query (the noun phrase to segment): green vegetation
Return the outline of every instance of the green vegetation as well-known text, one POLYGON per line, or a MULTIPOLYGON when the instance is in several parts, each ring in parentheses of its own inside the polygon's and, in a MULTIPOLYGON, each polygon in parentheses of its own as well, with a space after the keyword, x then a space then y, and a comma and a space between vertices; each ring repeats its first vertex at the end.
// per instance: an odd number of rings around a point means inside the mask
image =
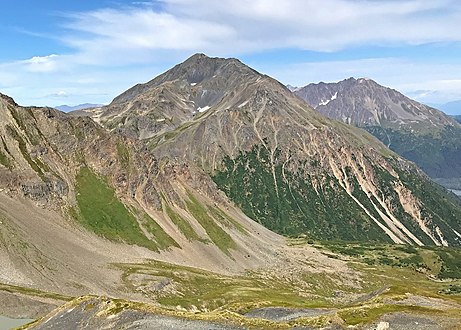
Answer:
POLYGON ((437 312, 432 309, 418 306, 409 306, 391 305, 380 304, 372 306, 367 306, 356 308, 344 309, 337 314, 344 320, 347 325, 353 325, 364 324, 369 323, 377 319, 382 315, 390 313, 399 312, 414 312, 420 314, 425 312, 426 313, 437 314, 437 312))
POLYGON ((461 295, 461 285, 449 285, 449 287, 441 291, 443 293, 449 295, 461 295))
POLYGON ((461 279, 461 250, 457 249, 442 249, 435 251, 440 259, 441 265, 439 276, 441 279, 452 278, 461 279))
POLYGON ((160 250, 166 249, 173 246, 179 248, 180 248, 176 241, 167 234, 155 220, 151 218, 148 214, 143 211, 137 211, 133 208, 132 212, 137 215, 141 225, 148 233, 152 235, 152 239, 156 242, 157 245, 160 250))
POLYGON ((218 207, 209 207, 209 210, 215 219, 220 221, 222 223, 228 228, 235 228, 240 232, 243 234, 248 234, 248 233, 244 227, 238 222, 236 220, 229 216, 223 211, 218 207))
POLYGON ((130 159, 130 157, 129 152, 126 146, 122 142, 118 142, 116 148, 117 146, 117 151, 118 157, 120 161, 123 168, 127 169, 129 165, 130 159))
POLYGON ((180 215, 173 211, 171 207, 167 204, 165 204, 165 209, 168 216, 172 221, 179 229, 184 236, 190 241, 199 240, 200 242, 201 238, 198 235, 194 230, 187 220, 183 219, 180 215))
MULTIPOLYGON (((314 273, 298 270, 285 276, 278 276, 271 271, 256 271, 237 276, 223 275, 193 268, 153 261, 143 264, 117 264, 123 271, 122 280, 128 290, 133 289, 159 302, 163 307, 175 310, 179 307, 203 316, 211 311, 243 314, 255 308, 274 306, 298 308, 336 308, 330 316, 314 317, 307 317, 287 323, 279 322, 281 328, 289 328, 295 325, 312 325, 323 326, 334 320, 340 319, 347 325, 365 324, 376 320, 386 313, 401 312, 438 316, 442 314, 453 317, 459 317, 459 310, 438 310, 406 300, 410 295, 419 295, 424 302, 424 297, 446 299, 449 294, 450 299, 461 303, 461 280, 454 280, 449 283, 431 280, 429 276, 436 272, 441 262, 437 255, 439 251, 460 251, 446 248, 425 248, 385 244, 374 244, 331 242, 323 242, 314 244, 323 250, 338 253, 337 257, 349 261, 350 266, 361 273, 361 278, 355 285, 345 284, 344 279, 341 275, 322 272, 314 273), (167 283, 174 290, 154 291, 148 289, 160 282, 167 283), (340 298, 352 294, 356 297, 352 301, 340 298), (392 260, 392 266, 382 261, 383 257, 392 260)), ((291 244, 298 245, 305 244, 305 239, 293 239, 291 244)))
POLYGON ((445 127, 442 131, 435 130, 431 132, 407 131, 396 130, 391 128, 375 127, 366 127, 365 129, 380 140, 398 154, 414 162, 428 174, 432 177, 443 178, 459 177, 461 172, 461 129, 453 127, 445 127))
POLYGON ((428 274, 440 279, 452 279, 461 280, 461 249, 457 248, 437 247, 417 247, 405 245, 377 244, 370 244, 358 242, 335 242, 331 241, 314 244, 316 247, 351 257, 355 260, 360 261, 369 265, 382 265, 390 266, 394 268, 405 268, 428 274))
MULTIPOLYGON (((262 146, 255 146, 251 152, 241 153, 236 159, 224 158, 223 168, 214 175, 213 179, 218 186, 222 190, 250 217, 272 230, 285 235, 296 236, 303 233, 319 239, 362 240, 390 242, 388 238, 366 213, 355 203, 351 202, 350 198, 334 177, 327 175, 316 176, 305 173, 302 169, 306 167, 306 163, 297 164, 299 169, 297 173, 291 173, 283 170, 281 164, 274 164, 273 172, 268 151, 262 146), (312 183, 316 181, 321 182, 316 189, 312 183)), ((363 205, 370 202, 366 199, 362 198, 363 205)), ((354 192, 359 199, 359 189, 354 192)), ((311 163, 315 168, 315 158, 311 163)))
POLYGON ((460 246, 461 243, 456 235, 451 228, 461 228, 461 200, 453 194, 447 193, 445 189, 429 180, 423 180, 411 173, 416 169, 409 169, 406 171, 396 169, 400 179, 404 184, 422 203, 422 216, 433 219, 443 232, 444 237, 451 246, 460 246))
POLYGON ((86 167, 82 167, 77 176, 77 201, 80 213, 71 212, 86 228, 91 230, 97 234, 111 240, 118 241, 122 241, 129 244, 134 244, 148 248, 155 251, 176 244, 161 228, 155 221, 145 216, 140 220, 154 237, 155 241, 148 239, 143 233, 135 216, 118 200, 113 189, 103 180, 86 167))
MULTIPOLYGON (((426 245, 434 245, 433 241, 423 232, 419 225, 404 209, 400 201, 400 198, 394 187, 400 180, 413 194, 417 195, 419 192, 415 190, 422 189, 422 187, 410 186, 405 178, 411 179, 412 181, 421 182, 425 179, 416 176, 412 172, 404 173, 398 169, 398 165, 393 168, 399 175, 397 179, 390 174, 390 173, 379 166, 373 166, 376 178, 376 184, 381 192, 384 193, 389 204, 392 205, 392 211, 394 215, 407 228, 421 241, 426 245)), ((420 199, 423 203, 422 208, 426 208, 431 211, 428 214, 432 211, 430 205, 426 205, 426 199, 424 195, 420 199)), ((440 198, 439 203, 443 200, 443 196, 437 196, 436 199, 440 198)), ((450 215, 447 219, 451 219, 450 215)), ((452 241, 451 245, 456 241, 452 241)), ((449 232, 452 232, 450 228, 449 232)))
POLYGON ((218 225, 215 222, 213 218, 209 216, 208 211, 205 207, 200 204, 191 193, 188 193, 189 200, 186 201, 186 205, 188 210, 195 218, 205 230, 207 234, 210 238, 213 243, 222 251, 228 255, 230 255, 229 249, 236 249, 236 243, 232 240, 231 236, 218 225))
POLYGON ((63 301, 69 301, 73 299, 73 297, 67 296, 61 294, 42 291, 37 289, 17 286, 8 284, 0 283, 0 291, 23 294, 27 296, 32 296, 46 298, 63 301))
MULTIPOLYGON (((454 303, 461 303, 461 279, 456 279, 446 282, 430 279, 444 261, 438 257, 440 252, 450 253, 449 258, 459 258, 460 249, 430 247, 426 248, 399 245, 332 242, 318 242, 314 245, 326 251, 338 253, 337 257, 346 260, 351 268, 345 273, 313 272, 298 268, 292 274, 286 269, 259 270, 237 275, 225 275, 199 269, 152 260, 145 263, 135 264, 115 264, 122 272, 122 290, 127 293, 132 292, 156 302, 156 306, 116 299, 84 297, 77 299, 79 303, 87 301, 83 308, 90 312, 101 312, 106 316, 119 314, 130 309, 202 320, 221 320, 253 328, 288 329, 305 326, 323 327, 338 322, 344 326, 369 324, 390 313, 403 312, 417 316, 460 318, 459 309, 454 303), (300 308, 327 308, 331 311, 326 315, 307 317, 285 322, 276 322, 246 318, 241 315, 253 309, 270 306, 300 308), (383 257, 402 264, 380 263, 383 257), (417 263, 404 264, 405 259, 414 259, 417 263), (365 262, 366 257, 375 261, 372 265, 365 262), (418 267, 421 261, 428 267, 418 267), (360 273, 352 274, 352 269, 360 273)), ((290 240, 293 245, 302 246, 307 240, 300 238, 290 240)), ((75 306, 73 301, 68 303, 69 309, 75 306)), ((456 263, 450 265, 460 267, 456 263)))
MULTIPOLYGON (((248 311, 257 306, 317 307, 325 307, 328 303, 324 298, 316 299, 303 297, 298 286, 294 283, 273 277, 269 280, 257 272, 239 276, 231 276, 219 274, 194 268, 170 264, 158 261, 151 261, 144 264, 117 264, 124 272, 122 279, 127 289, 133 289, 150 296, 164 306, 174 308, 178 306, 189 309, 195 306, 201 310, 228 309, 234 312, 243 313, 248 311), (175 292, 156 292, 148 289, 154 284, 147 279, 152 277, 152 281, 160 281, 164 279, 169 279, 171 285, 175 287, 175 292), (135 274, 142 274, 146 278, 140 286, 136 279, 140 277, 135 274)), ((314 277, 320 284, 328 280, 328 276, 314 277)))
POLYGON ((46 178, 42 169, 37 163, 37 162, 32 159, 27 149, 26 141, 22 138, 20 134, 15 131, 16 130, 8 125, 6 126, 8 134, 18 142, 18 145, 21 153, 30 166, 39 176, 42 180, 46 180, 46 178))
POLYGON ((40 138, 44 138, 42 134, 38 129, 36 122, 36 119, 31 108, 26 108, 18 109, 12 106, 7 106, 14 119, 19 127, 28 138, 32 145, 39 145, 40 138))
MULTIPOLYGON (((255 146, 251 152, 241 153, 235 159, 225 158, 221 168, 213 176, 214 181, 248 216, 274 231, 289 236, 296 236, 302 234, 322 240, 364 241, 387 243, 391 241, 371 218, 381 219, 376 207, 386 215, 387 212, 374 197, 369 198, 357 181, 350 168, 344 168, 352 195, 367 209, 368 213, 355 203, 340 185, 335 177, 317 170, 318 163, 316 159, 300 161, 296 164, 286 164, 285 168, 296 168, 293 172, 286 171, 279 163, 272 164, 270 154, 264 146, 255 146)), ((392 212, 416 237, 426 245, 434 245, 432 239, 424 233, 417 222, 404 209, 395 188, 396 183, 401 181, 421 202, 422 216, 434 220, 434 224, 439 227, 450 245, 460 245, 461 243, 451 228, 459 228, 461 224, 461 201, 430 181, 414 174, 417 169, 400 170, 401 165, 395 164, 394 169, 398 174, 398 179, 379 166, 373 166, 378 189, 383 193, 392 212)))
POLYGON ((10 160, 0 149, 0 164, 7 168, 11 169, 12 165, 10 160))

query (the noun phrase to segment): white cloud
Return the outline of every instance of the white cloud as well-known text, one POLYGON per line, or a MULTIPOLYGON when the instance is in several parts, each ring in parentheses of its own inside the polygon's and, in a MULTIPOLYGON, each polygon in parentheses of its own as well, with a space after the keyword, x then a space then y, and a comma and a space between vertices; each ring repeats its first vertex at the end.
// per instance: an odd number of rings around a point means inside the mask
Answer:
POLYGON ((171 14, 163 12, 156 12, 150 8, 132 8, 125 10, 104 9, 88 13, 74 14, 70 16, 71 21, 66 27, 78 33, 65 36, 63 41, 78 51, 76 55, 79 62, 91 64, 120 64, 148 62, 161 58, 168 58, 172 52, 189 53, 193 50, 209 50, 215 47, 218 41, 230 40, 235 39, 234 32, 231 27, 215 22, 184 17, 177 17, 171 14))
POLYGON ((35 56, 27 60, 22 61, 28 71, 35 72, 51 72, 57 70, 58 64, 57 60, 58 56, 59 55, 53 54, 45 56, 35 56))
POLYGON ((448 41, 461 41, 461 30, 458 25, 461 20, 461 6, 454 0, 425 1, 407 0, 398 1, 392 0, 322 0, 240 0, 163 0, 160 6, 125 7, 120 9, 105 9, 89 12, 73 14, 68 17, 70 22, 65 27, 72 31, 62 39, 81 53, 82 60, 95 63, 121 63, 153 60, 156 51, 203 52, 226 56, 271 49, 292 48, 319 51, 336 51, 353 45, 372 44, 419 44, 448 41))
MULTIPOLYGON (((20 96, 19 102, 25 104, 56 104, 61 101, 57 91, 66 91, 68 103, 105 103, 131 85, 148 80, 196 51, 215 56, 235 57, 279 49, 295 49, 332 52, 354 46, 382 45, 402 46, 428 43, 461 42, 461 2, 454 0, 424 1, 412 0, 230 0, 161 0, 157 1, 135 1, 129 6, 66 14, 63 29, 52 36, 70 47, 69 54, 36 56, 25 60, 0 64, 0 86, 4 92, 20 96)), ((417 63, 408 59, 389 58, 297 64, 272 63, 266 67, 257 62, 249 64, 285 82, 297 85, 320 81, 336 81, 351 76, 369 76, 381 83, 406 92, 425 90, 431 91, 424 98, 450 99, 460 94, 461 87, 457 81, 461 75, 461 64, 417 63)))
POLYGON ((57 92, 49 95, 49 97, 60 98, 65 98, 69 97, 69 94, 66 92, 61 90, 57 92))
POLYGON ((81 65, 75 62, 76 58, 71 56, 52 57, 56 62, 56 69, 47 72, 38 70, 30 70, 31 62, 27 60, 4 63, 0 63, 0 92, 12 96, 20 105, 53 106, 62 104, 64 99, 66 104, 95 103, 108 103, 117 95, 137 83, 151 79, 153 75, 163 71, 167 68, 151 65, 147 68, 143 66, 135 67, 115 67, 107 68, 96 66, 81 65))

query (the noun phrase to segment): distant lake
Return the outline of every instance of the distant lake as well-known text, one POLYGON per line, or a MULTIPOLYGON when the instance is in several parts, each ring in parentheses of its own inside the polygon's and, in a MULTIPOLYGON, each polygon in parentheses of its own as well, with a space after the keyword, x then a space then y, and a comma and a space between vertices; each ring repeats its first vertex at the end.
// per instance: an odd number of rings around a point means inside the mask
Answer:
POLYGON ((461 190, 458 190, 450 189, 453 193, 459 196, 461 196, 461 190))
POLYGON ((0 316, 0 330, 9 330, 13 328, 16 328, 25 324, 29 323, 33 321, 33 319, 12 319, 4 316, 0 316))

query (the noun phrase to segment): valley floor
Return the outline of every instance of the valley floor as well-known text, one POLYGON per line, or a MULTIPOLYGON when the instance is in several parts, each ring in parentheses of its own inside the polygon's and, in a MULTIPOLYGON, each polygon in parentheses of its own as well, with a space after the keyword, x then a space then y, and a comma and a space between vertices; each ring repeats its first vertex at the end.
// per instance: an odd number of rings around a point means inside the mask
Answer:
POLYGON ((249 271, 238 275, 226 275, 184 266, 175 265, 153 260, 135 264, 112 264, 122 272, 121 279, 122 291, 144 297, 143 301, 90 296, 78 298, 64 297, 50 293, 4 285, 0 288, 3 294, 28 296, 37 302, 46 300, 64 304, 25 328, 30 329, 64 328, 69 329, 129 328, 144 329, 255 329, 313 329, 321 327, 327 329, 353 328, 358 329, 459 329, 461 324, 461 268, 458 264, 461 256, 460 249, 440 248, 426 248, 396 245, 319 242, 308 242, 304 239, 292 239, 282 254, 291 260, 292 268, 282 262, 272 268, 249 271), (336 266, 329 269, 328 262, 336 266))

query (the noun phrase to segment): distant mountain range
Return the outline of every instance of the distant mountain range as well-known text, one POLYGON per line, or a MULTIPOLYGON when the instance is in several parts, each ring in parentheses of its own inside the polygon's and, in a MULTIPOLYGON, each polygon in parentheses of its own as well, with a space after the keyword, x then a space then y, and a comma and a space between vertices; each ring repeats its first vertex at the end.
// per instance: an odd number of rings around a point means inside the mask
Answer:
POLYGON ((101 104, 97 104, 87 103, 83 103, 85 104, 74 105, 76 106, 62 105, 54 107, 55 108, 59 110, 64 112, 68 112, 87 109, 104 106, 101 104))
POLYGON ((461 100, 456 100, 458 101, 454 101, 439 105, 438 105, 435 107, 450 115, 459 116, 461 116, 461 100))
POLYGON ((451 117, 434 108, 422 104, 410 99, 397 91, 380 85, 370 79, 362 78, 358 79, 351 78, 335 83, 326 83, 310 84, 302 88, 298 88, 294 93, 303 99, 320 113, 334 119, 363 128, 379 139, 391 149, 406 158, 413 161, 423 169, 428 175, 437 180, 441 178, 448 180, 461 178, 461 125, 451 117))

